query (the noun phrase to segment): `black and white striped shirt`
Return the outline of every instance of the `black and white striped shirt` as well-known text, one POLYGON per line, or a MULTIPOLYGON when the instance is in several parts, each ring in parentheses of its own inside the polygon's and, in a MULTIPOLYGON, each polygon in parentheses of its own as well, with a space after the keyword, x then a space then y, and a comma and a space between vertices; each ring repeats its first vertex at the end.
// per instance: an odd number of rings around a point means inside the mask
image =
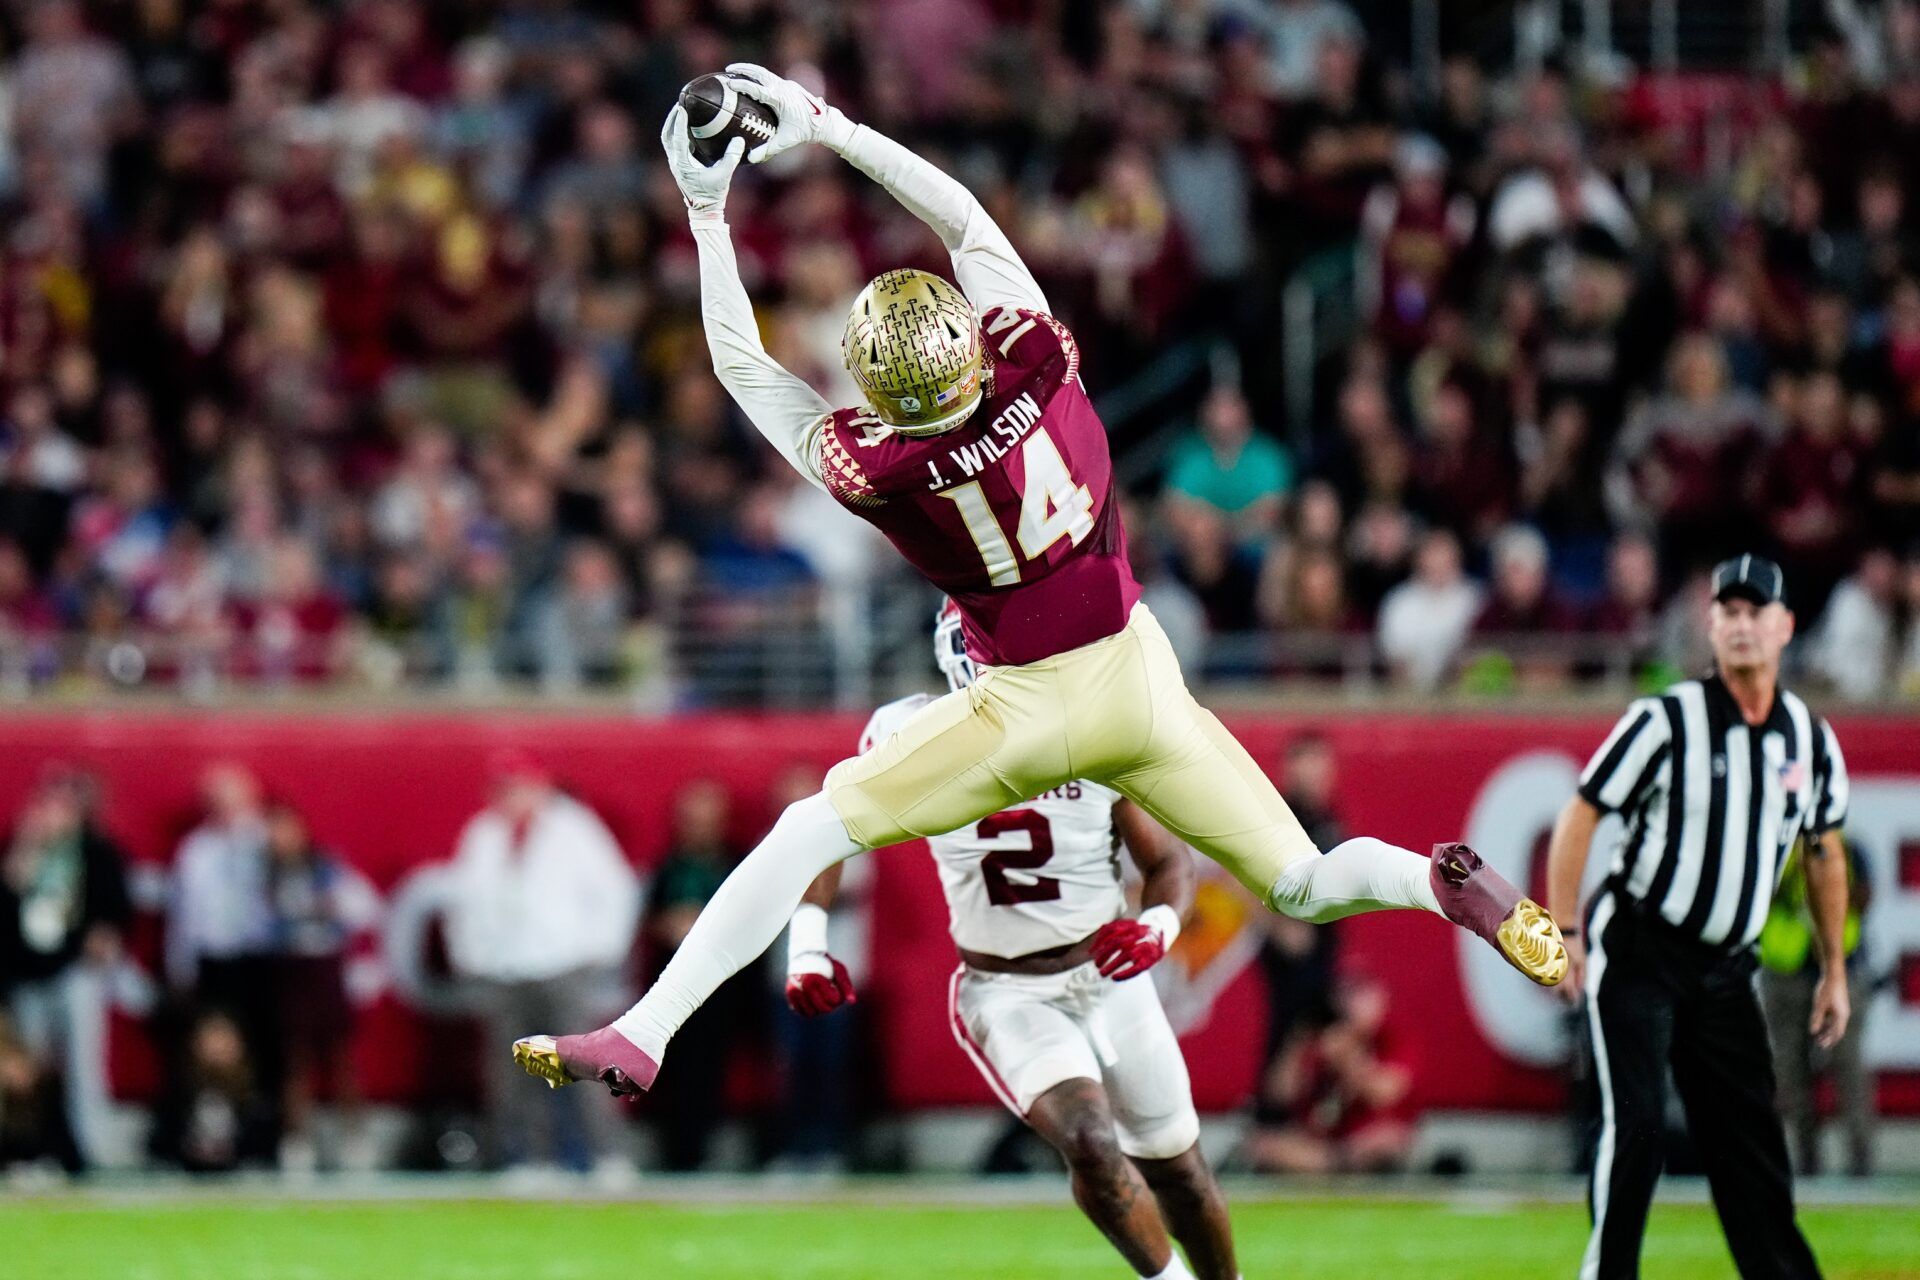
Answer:
POLYGON ((1764 725, 1749 727, 1720 677, 1675 684, 1662 695, 1640 699, 1630 707, 1583 772, 1578 793, 1603 812, 1621 813, 1627 828, 1611 860, 1613 882, 1692 938, 1731 949, 1752 945, 1759 936, 1784 860, 1798 837, 1815 837, 1844 823, 1850 785, 1841 752, 1831 728, 1796 695, 1780 688, 1764 725))

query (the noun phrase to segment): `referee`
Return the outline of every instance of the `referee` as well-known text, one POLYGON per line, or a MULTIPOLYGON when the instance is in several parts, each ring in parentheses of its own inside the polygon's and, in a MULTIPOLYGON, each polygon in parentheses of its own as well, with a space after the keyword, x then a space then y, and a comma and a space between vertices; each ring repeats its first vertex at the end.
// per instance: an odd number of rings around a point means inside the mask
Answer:
POLYGON ((1661 1170, 1665 1079, 1670 1066, 1734 1261, 1744 1277, 1817 1278, 1819 1269, 1797 1225, 1768 1039, 1753 984, 1754 950, 1786 855, 1804 838, 1821 973, 1810 1028, 1825 1047, 1836 1043, 1850 1018, 1842 937, 1847 901, 1846 856, 1838 832, 1846 811, 1849 781, 1832 729, 1779 681, 1780 660, 1795 627, 1778 565, 1757 556, 1740 556, 1715 567, 1708 632, 1716 670, 1633 704, 1593 758, 1554 829, 1549 854, 1549 909, 1567 937, 1572 969, 1561 987, 1574 1000, 1584 991, 1601 1104, 1601 1128, 1590 1183, 1592 1230, 1579 1274, 1582 1280, 1636 1277, 1649 1205, 1661 1170), (1596 824, 1611 811, 1627 824, 1603 885, 1587 908, 1584 936, 1575 927, 1580 883, 1596 824))

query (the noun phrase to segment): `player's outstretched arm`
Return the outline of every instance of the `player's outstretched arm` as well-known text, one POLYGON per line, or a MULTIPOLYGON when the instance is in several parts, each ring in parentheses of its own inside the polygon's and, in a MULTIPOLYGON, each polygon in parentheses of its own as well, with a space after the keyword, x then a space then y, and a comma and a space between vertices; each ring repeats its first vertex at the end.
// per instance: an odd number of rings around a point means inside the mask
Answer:
POLYGON ((1573 795, 1556 819, 1548 847, 1548 911, 1563 932, 1570 962, 1567 978, 1559 984, 1561 994, 1568 1002, 1577 1002, 1583 991, 1585 941, 1578 928, 1581 919, 1580 890, 1594 834, 1603 815, 1586 797, 1573 795))
POLYGON ((823 911, 830 912, 836 900, 844 872, 842 864, 836 864, 819 874, 802 896, 802 905, 815 907, 823 911))
POLYGON ((820 142, 868 175, 938 234, 952 257, 957 283, 978 310, 1012 307, 1045 312, 1046 297, 1003 231, 966 187, 907 148, 867 126, 857 124, 802 86, 751 63, 734 63, 726 69, 736 91, 767 104, 780 120, 774 137, 754 150, 749 157, 756 164, 806 142, 820 142))
POLYGON ((1830 829, 1815 837, 1805 838, 1803 845, 1807 890, 1817 943, 1816 953, 1820 972, 1809 1029, 1822 1047, 1830 1050, 1842 1038, 1851 1015, 1846 968, 1845 928, 1849 902, 1849 858, 1840 830, 1830 829))
POLYGON ((818 1017, 857 1000, 850 975, 844 964, 830 953, 828 938, 830 912, 842 878, 842 864, 836 864, 821 873, 806 890, 788 925, 788 973, 784 994, 791 1009, 804 1017, 818 1017))
POLYGON ((745 139, 735 139, 724 156, 712 166, 702 165, 691 152, 684 107, 676 106, 667 118, 661 137, 671 170, 685 200, 699 256, 704 327, 716 376, 758 431, 809 481, 821 485, 815 455, 818 433, 833 407, 803 380, 784 368, 766 352, 740 274, 723 211, 728 187, 744 151, 745 139))
POLYGON ((1094 934, 1092 957, 1103 975, 1118 981, 1137 977, 1159 962, 1171 948, 1194 899, 1195 873, 1189 851, 1129 800, 1121 800, 1114 807, 1114 821, 1143 879, 1141 912, 1137 918, 1124 918, 1110 922, 1094 934))
POLYGON ((1165 905, 1182 921, 1192 909, 1196 888, 1196 875, 1192 857, 1186 846, 1164 829, 1134 802, 1124 799, 1115 804, 1114 815, 1116 827, 1143 879, 1142 894, 1142 912, 1165 905))

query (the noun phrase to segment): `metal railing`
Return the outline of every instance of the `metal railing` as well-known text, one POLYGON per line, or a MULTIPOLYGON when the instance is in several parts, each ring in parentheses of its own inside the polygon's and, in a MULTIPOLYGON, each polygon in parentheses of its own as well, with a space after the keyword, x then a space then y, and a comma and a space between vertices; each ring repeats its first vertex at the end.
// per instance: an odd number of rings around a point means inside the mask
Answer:
POLYGON ((1351 242, 1321 251, 1300 264, 1283 287, 1281 349, 1289 437, 1299 457, 1311 456, 1318 374, 1323 354, 1347 346, 1359 333, 1364 320, 1357 243, 1351 242))
POLYGON ((1405 8, 1405 28, 1383 32, 1397 45, 1404 41, 1416 91, 1426 93, 1436 84, 1441 50, 1462 51, 1490 70, 1535 69, 1549 56, 1562 54, 1590 73, 1610 75, 1632 68, 1661 72, 1692 70, 1782 72, 1797 51, 1804 51, 1833 6, 1824 0, 1576 0, 1520 0, 1509 5, 1478 0, 1415 0, 1405 8))
POLYGON ((938 594, 915 580, 902 580, 863 589, 814 586, 748 591, 708 582, 664 597, 653 612, 609 633, 569 634, 565 627, 523 622, 469 630, 451 619, 395 634, 358 620, 327 636, 209 630, 190 636, 135 624, 101 636, 0 630, 0 703, 85 703, 117 696, 204 704, 238 700, 383 701, 431 700, 478 705, 535 698, 559 702, 615 703, 648 713, 703 708, 858 708, 926 685, 935 670, 927 637, 938 594))
MULTIPOLYGON (((708 585, 677 595, 606 643, 561 645, 501 632, 463 638, 432 630, 392 636, 362 626, 324 640, 298 640, 269 648, 243 636, 194 640, 135 628, 111 637, 0 635, 0 704, 108 706, 120 701, 484 705, 527 703, 616 707, 650 715, 707 709, 864 709, 904 693, 940 687, 928 637, 935 593, 915 580, 837 591, 811 588, 742 594, 708 585)), ((1567 634, 1474 635, 1429 680, 1396 668, 1369 633, 1319 633, 1287 630, 1183 635, 1170 625, 1190 678, 1213 695, 1241 701, 1319 694, 1338 702, 1607 696, 1664 683, 1699 668, 1700 655, 1667 653, 1653 635, 1567 634)), ((1920 703, 1920 671, 1887 676, 1887 698, 1920 703)), ((1795 675, 1818 688, 1807 671, 1795 675)))

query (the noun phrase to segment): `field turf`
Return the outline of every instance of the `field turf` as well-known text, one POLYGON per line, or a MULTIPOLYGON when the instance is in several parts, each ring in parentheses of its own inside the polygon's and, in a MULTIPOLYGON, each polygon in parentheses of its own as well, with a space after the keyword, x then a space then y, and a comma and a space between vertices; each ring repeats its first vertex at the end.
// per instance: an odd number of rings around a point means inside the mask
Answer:
MULTIPOLYGON (((869 1203, 855 1192, 815 1203, 778 1204, 736 1196, 712 1203, 485 1200, 288 1200, 259 1196, 120 1199, 72 1196, 0 1197, 0 1275, 85 1280, 803 1280, 1058 1280, 1129 1275, 1117 1257, 1065 1204, 869 1203)), ((1376 1277, 1417 1277, 1421 1280, 1541 1280, 1575 1275, 1585 1232, 1583 1209, 1573 1204, 1480 1199, 1406 1202, 1370 1199, 1241 1200, 1233 1212, 1247 1280, 1372 1280, 1376 1277)), ((1809 1207, 1803 1219, 1830 1280, 1920 1279, 1920 1206, 1809 1207)), ((1651 1280, 1703 1280, 1734 1275, 1709 1209, 1699 1204, 1662 1204, 1654 1213, 1643 1274, 1651 1280)))

